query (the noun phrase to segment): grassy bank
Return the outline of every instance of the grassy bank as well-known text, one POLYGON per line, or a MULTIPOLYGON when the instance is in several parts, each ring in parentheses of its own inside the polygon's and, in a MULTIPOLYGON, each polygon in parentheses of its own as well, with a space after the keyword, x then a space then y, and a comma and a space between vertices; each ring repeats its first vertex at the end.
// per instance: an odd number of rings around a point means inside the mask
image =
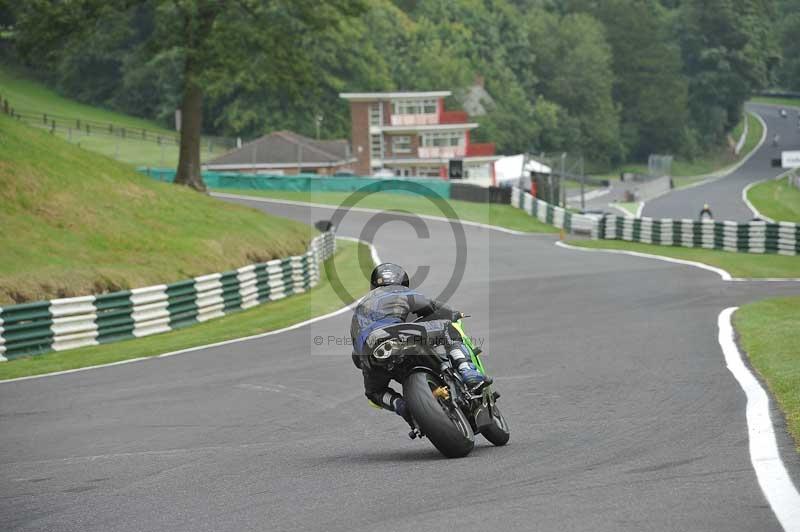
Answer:
POLYGON ((761 213, 777 221, 800 223, 800 189, 790 184, 788 176, 778 180, 770 180, 754 186, 748 190, 747 198, 761 213))
POLYGON ((800 278, 800 260, 792 256, 740 253, 698 248, 688 248, 637 243, 618 240, 579 240, 568 242, 577 246, 596 249, 609 249, 633 251, 698 262, 726 270, 734 277, 749 278, 800 278))
POLYGON ((739 337, 739 344, 747 354, 752 365, 765 381, 786 416, 788 428, 800 450, 800 297, 787 297, 767 300, 745 305, 734 313, 733 322, 739 337))
MULTIPOLYGON (((57 121, 56 135, 86 149, 133 165, 176 166, 178 159, 178 146, 172 141, 160 145, 153 141, 145 141, 135 138, 135 132, 145 129, 151 133, 172 139, 177 135, 176 131, 166 128, 155 122, 84 104, 63 97, 41 84, 27 78, 16 70, 6 66, 0 66, 0 97, 7 99, 17 112, 36 115, 35 119, 26 118, 26 122, 37 127, 49 128, 40 117, 45 114, 57 121), (83 121, 95 121, 114 124, 114 128, 124 128, 132 130, 125 138, 100 134, 98 130, 87 135, 85 130, 76 130, 76 119, 83 121), (74 128, 71 133, 67 127, 74 128)), ((205 159, 225 152, 224 147, 211 145, 205 140, 201 155, 205 159)))
MULTIPOLYGON (((285 327, 341 308, 344 304, 335 293, 323 270, 320 284, 309 292, 272 302, 183 329, 142 338, 60 352, 56 352, 0 363, 0 380, 65 370, 155 355, 261 333, 285 327)), ((363 294, 368 288, 369 269, 366 265, 371 265, 369 248, 362 244, 341 240, 337 242, 338 249, 334 258, 341 283, 352 294, 363 294), (365 269, 359 267, 358 253, 366 254, 365 269)))
MULTIPOLYGON (((559 231, 552 226, 544 224, 521 210, 508 205, 478 203, 454 200, 447 200, 447 204, 452 208, 458 219, 494 225, 520 231, 539 233, 551 233, 559 231)), ((447 213, 443 212, 436 205, 426 198, 416 195, 396 193, 377 193, 365 197, 355 203, 353 207, 387 210, 397 210, 432 216, 447 217, 447 213)), ((239 190, 221 189, 220 192, 315 203, 330 205, 340 205, 352 194, 348 192, 311 192, 239 190)))
POLYGON ((254 209, 225 203, 182 187, 160 183, 139 174, 125 165, 76 147, 48 134, 0 114, 0 247, 3 251, 0 263, 0 304, 66 297, 177 281, 186 278, 304 252, 315 231, 303 224, 268 215, 254 209))

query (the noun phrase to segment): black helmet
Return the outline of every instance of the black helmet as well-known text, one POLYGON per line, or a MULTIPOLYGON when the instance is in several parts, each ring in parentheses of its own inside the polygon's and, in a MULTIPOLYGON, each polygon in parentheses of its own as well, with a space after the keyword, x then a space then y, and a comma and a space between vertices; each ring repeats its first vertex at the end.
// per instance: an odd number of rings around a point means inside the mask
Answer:
POLYGON ((372 290, 380 286, 399 285, 409 287, 409 277, 402 267, 393 263, 382 263, 375 267, 371 275, 370 283, 372 290))

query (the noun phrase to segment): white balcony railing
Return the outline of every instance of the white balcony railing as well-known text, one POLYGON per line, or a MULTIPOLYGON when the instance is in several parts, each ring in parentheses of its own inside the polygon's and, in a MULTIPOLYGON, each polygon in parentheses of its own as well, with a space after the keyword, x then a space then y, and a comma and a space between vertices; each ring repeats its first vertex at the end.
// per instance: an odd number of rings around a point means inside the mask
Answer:
POLYGON ((392 114, 390 120, 391 125, 396 126, 423 125, 432 125, 438 123, 438 114, 435 113, 431 114, 392 114))
POLYGON ((443 147, 419 147, 418 152, 419 158, 443 158, 464 157, 466 154, 466 146, 445 146, 443 147))

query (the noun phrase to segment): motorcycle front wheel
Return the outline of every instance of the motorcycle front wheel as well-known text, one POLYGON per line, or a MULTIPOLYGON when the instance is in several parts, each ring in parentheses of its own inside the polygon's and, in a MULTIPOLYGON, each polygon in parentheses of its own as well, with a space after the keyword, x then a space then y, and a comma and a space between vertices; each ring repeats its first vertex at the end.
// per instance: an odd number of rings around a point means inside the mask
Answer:
POLYGON ((442 386, 442 382, 431 374, 421 371, 417 371, 409 375, 403 383, 403 394, 413 416, 419 427, 437 449, 445 456, 449 458, 463 457, 469 454, 474 446, 474 434, 467 418, 459 408, 451 406, 446 399, 435 397, 433 391, 442 386))

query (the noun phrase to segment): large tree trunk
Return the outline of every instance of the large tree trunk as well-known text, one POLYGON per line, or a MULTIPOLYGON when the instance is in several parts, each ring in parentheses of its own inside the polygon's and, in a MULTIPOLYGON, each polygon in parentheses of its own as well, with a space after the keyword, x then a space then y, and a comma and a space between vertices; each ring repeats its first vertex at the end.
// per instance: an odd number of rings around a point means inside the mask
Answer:
POLYGON ((201 174, 200 161, 202 117, 202 90, 193 79, 190 62, 188 60, 186 69, 185 86, 181 110, 181 124, 179 161, 174 183, 186 185, 200 191, 206 190, 201 174))
POLYGON ((201 174, 200 161, 202 118, 202 105, 203 93, 199 79, 203 69, 208 63, 205 53, 206 40, 212 29, 214 21, 225 5, 215 0, 205 0, 197 3, 197 11, 186 10, 184 17, 184 28, 187 54, 184 66, 184 89, 181 107, 181 139, 178 168, 176 174, 175 183, 189 186, 200 191, 206 190, 201 174))

